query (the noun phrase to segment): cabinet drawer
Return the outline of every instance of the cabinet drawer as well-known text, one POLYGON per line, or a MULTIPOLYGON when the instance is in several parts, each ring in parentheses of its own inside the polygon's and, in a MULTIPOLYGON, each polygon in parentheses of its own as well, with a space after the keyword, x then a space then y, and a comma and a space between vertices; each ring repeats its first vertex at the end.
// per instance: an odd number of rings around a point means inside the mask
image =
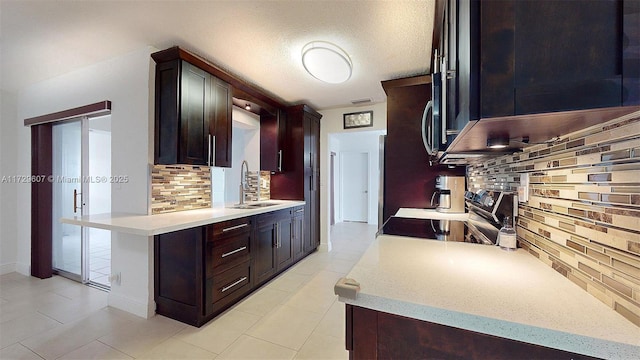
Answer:
POLYGON ((251 279, 250 262, 246 262, 225 271, 209 279, 207 279, 206 294, 208 305, 212 305, 228 297, 236 298, 242 295, 251 288, 251 279))
POLYGON ((209 235, 207 240, 210 241, 217 239, 221 237, 231 236, 250 232, 252 223, 251 217, 246 217, 242 218, 234 219, 218 223, 212 224, 213 231, 209 235))
POLYGON ((250 260, 251 232, 246 232, 232 236, 216 238, 207 242, 206 247, 206 278, 212 277, 214 273, 218 273, 238 264, 250 260))

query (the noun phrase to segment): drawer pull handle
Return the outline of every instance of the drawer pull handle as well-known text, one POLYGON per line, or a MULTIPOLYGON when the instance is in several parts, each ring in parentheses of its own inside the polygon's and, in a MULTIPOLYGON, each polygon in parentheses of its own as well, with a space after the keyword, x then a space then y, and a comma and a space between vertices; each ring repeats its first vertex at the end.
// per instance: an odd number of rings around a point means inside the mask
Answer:
POLYGON ((226 257, 242 251, 247 249, 247 247, 245 246, 242 247, 229 252, 222 254, 221 257, 224 258, 226 257))
POLYGON ((247 276, 243 277, 231 284, 222 288, 221 292, 225 292, 230 289, 236 286, 246 280, 247 280, 247 276))
POLYGON ((295 213, 299 213, 304 212, 304 209, 299 209, 295 211, 295 213))
POLYGON ((224 228, 222 231, 223 233, 226 232, 242 228, 248 226, 248 224, 247 223, 239 225, 235 226, 233 226, 228 228, 224 228))

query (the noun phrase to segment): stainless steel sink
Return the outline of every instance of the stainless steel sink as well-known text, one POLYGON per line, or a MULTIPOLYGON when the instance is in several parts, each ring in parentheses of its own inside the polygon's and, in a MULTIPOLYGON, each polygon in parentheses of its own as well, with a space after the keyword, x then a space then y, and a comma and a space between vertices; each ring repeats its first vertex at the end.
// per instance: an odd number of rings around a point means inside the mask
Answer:
POLYGON ((278 205, 278 203, 264 202, 265 203, 260 202, 262 203, 253 203, 241 204, 237 204, 230 206, 229 207, 229 208, 238 209, 250 209, 266 207, 278 205))

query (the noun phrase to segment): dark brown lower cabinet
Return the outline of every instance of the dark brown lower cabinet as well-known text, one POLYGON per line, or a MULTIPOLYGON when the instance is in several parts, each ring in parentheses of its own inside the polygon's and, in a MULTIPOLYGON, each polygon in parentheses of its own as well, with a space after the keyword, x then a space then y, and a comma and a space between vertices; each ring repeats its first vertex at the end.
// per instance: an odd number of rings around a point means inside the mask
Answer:
POLYGON ((294 261, 293 253, 292 230, 292 218, 293 210, 287 209, 264 214, 258 215, 256 220, 255 250, 253 255, 254 261, 254 276, 256 284, 260 284, 268 280, 291 265, 294 261))
POLYGON ((154 247, 154 268, 156 313, 199 327, 235 303, 244 296, 304 257, 303 242, 304 206, 286 209, 168 233, 155 236, 154 247))
POLYGON ((596 359, 592 357, 494 336, 386 313, 346 304, 346 348, 350 354, 350 359, 512 359, 596 359))
POLYGON ((199 327, 224 310, 251 290, 253 286, 253 277, 251 260, 252 218, 247 217, 155 236, 154 267, 156 313, 199 327))

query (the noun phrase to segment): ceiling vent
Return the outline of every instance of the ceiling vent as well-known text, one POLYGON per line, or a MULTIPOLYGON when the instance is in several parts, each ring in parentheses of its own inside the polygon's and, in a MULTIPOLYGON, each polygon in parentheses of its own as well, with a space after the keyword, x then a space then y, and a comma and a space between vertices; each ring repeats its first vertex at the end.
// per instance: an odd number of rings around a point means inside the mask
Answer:
POLYGON ((352 100, 351 103, 354 105, 360 105, 373 102, 371 98, 365 98, 363 99, 352 100))

